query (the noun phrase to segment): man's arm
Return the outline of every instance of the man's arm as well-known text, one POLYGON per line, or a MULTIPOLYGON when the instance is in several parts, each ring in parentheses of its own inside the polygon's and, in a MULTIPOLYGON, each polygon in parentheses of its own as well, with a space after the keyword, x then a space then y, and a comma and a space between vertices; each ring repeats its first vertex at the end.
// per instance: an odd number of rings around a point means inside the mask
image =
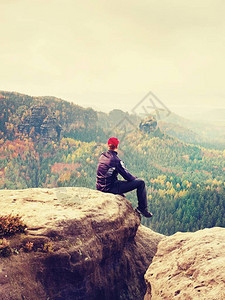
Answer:
POLYGON ((118 172, 124 179, 128 181, 132 181, 136 179, 136 177, 129 173, 124 164, 121 160, 120 160, 117 167, 118 172))

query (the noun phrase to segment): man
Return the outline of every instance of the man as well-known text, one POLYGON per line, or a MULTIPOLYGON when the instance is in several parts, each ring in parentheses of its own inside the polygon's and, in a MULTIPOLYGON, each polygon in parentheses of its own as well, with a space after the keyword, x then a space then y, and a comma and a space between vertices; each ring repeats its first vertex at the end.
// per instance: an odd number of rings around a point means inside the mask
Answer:
POLYGON ((116 137, 111 137, 108 141, 108 151, 101 154, 98 165, 97 170, 96 189, 104 192, 123 195, 123 193, 126 193, 135 189, 137 189, 138 206, 137 209, 141 214, 147 218, 152 217, 152 213, 148 211, 147 206, 147 194, 145 184, 143 180, 137 178, 130 174, 119 157, 117 155, 117 150, 119 141, 116 137), (125 180, 118 180, 117 176, 118 172, 125 180))

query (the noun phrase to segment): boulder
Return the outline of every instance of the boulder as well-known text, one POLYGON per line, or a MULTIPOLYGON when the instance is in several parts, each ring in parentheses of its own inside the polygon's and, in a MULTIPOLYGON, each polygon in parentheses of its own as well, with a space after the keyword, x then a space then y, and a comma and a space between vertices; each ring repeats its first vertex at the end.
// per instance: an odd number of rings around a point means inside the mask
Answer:
POLYGON ((201 230, 194 233, 177 233, 169 237, 164 238, 159 244, 157 252, 145 276, 147 287, 147 292, 144 299, 149 300, 165 299, 170 300, 194 300, 198 299, 217 300, 221 300, 225 299, 225 293, 224 289, 225 285, 225 228, 220 228, 216 227, 214 228, 201 230))
POLYGON ((0 257, 0 298, 6 300, 29 299, 35 300, 45 299, 58 300, 125 299, 143 299, 146 290, 144 275, 157 249, 157 245, 163 236, 153 232, 149 229, 140 225, 140 217, 133 209, 129 201, 122 196, 104 193, 86 188, 68 187, 50 189, 44 188, 36 188, 20 190, 0 190, 0 215, 10 214, 22 216, 28 228, 26 233, 6 238, 10 245, 14 254, 9 257, 0 257))

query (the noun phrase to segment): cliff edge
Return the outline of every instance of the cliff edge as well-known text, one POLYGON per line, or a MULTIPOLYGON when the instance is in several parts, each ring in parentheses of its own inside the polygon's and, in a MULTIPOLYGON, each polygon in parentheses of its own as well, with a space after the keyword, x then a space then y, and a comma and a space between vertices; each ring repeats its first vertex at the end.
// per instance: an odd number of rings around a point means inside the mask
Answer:
POLYGON ((122 196, 104 193, 84 188, 68 187, 50 189, 44 188, 36 188, 20 190, 0 190, 0 215, 19 214, 23 219, 28 228, 26 233, 20 234, 6 238, 13 250, 13 254, 9 257, 0 257, 0 299, 9 300, 26 299, 39 300, 43 299, 54 300, 120 299, 143 299, 146 290, 144 275, 156 252, 158 243, 163 236, 154 232, 140 224, 139 216, 133 209, 129 201, 122 196))
POLYGON ((225 285, 225 228, 214 227, 209 229, 200 230, 194 233, 183 233, 179 232, 169 237, 164 238, 158 245, 158 250, 148 270, 145 275, 146 282, 148 287, 144 300, 156 300, 161 299, 174 300, 195 300, 199 299, 216 300, 221 300, 225 299, 225 293, 224 289, 225 285))

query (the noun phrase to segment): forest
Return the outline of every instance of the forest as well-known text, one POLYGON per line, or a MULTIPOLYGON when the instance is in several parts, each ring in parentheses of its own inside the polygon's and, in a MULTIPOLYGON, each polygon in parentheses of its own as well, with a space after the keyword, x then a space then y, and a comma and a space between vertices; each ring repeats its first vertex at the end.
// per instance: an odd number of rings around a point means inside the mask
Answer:
MULTIPOLYGON (((178 131, 174 129, 173 134, 168 133, 167 127, 159 126, 156 131, 144 130, 140 125, 141 118, 118 110, 115 110, 108 114, 94 111, 90 108, 86 109, 63 100, 52 97, 32 97, 16 93, 0 92, 0 189, 19 189, 39 187, 81 186, 95 189, 96 173, 98 158, 102 152, 107 150, 106 140, 113 134, 121 140, 118 152, 119 157, 123 160, 130 173, 145 180, 148 192, 148 200, 149 208, 154 214, 153 218, 149 219, 142 218, 142 223, 155 231, 168 235, 172 234, 178 231, 195 231, 203 228, 217 226, 225 227, 225 150, 221 148, 221 143, 212 148, 212 143, 203 147, 202 143, 198 143, 198 138, 189 130, 182 131, 182 137, 174 134, 178 131), (120 121, 129 119, 127 127, 118 126, 123 122, 120 121)), ((137 205, 135 191, 125 194, 135 209, 137 205)))

